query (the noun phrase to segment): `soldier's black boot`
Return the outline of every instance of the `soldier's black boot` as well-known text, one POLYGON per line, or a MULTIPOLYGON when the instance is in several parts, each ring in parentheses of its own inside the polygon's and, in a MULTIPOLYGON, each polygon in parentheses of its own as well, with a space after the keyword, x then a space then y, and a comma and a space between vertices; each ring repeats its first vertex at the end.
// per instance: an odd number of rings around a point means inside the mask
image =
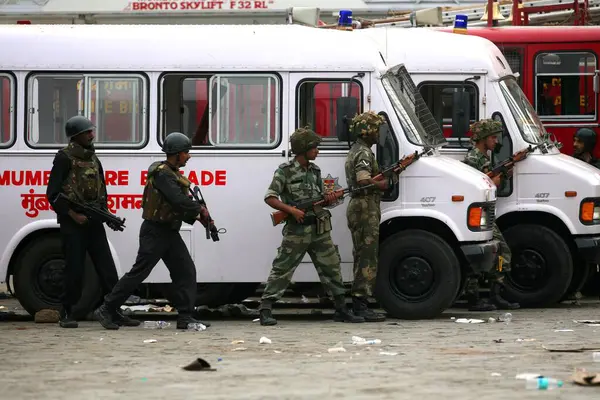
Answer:
POLYGON ((101 306, 94 311, 94 317, 105 329, 110 330, 119 330, 119 325, 114 321, 114 317, 115 313, 110 311, 103 303, 101 306))
POLYGON ((272 326, 277 324, 277 320, 273 317, 271 309, 265 309, 267 308, 259 310, 259 314, 260 324, 263 326, 272 326))
POLYGON ((478 289, 473 293, 467 293, 468 309, 470 311, 479 312, 494 311, 497 309, 495 305, 491 303, 488 299, 484 299, 480 298, 478 289))
POLYGON ((184 330, 188 329, 188 324, 201 324, 207 327, 207 328, 211 326, 211 324, 203 321, 198 320, 194 318, 190 315, 184 314, 180 314, 177 319, 177 323, 176 325, 177 329, 184 329, 184 330))
POLYGON ((335 306, 335 312, 332 319, 336 322, 340 322, 361 323, 366 321, 363 317, 355 315, 351 310, 347 308, 345 301, 345 296, 341 296, 338 298, 336 298, 334 302, 335 306))
POLYGON ((60 312, 59 315, 59 326, 63 328, 78 328, 78 323, 72 316, 70 310, 65 307, 63 307, 60 312))
POLYGON ((503 310, 512 310, 520 308, 520 304, 516 303, 512 303, 508 301, 501 296, 501 292, 503 285, 501 282, 495 282, 491 284, 490 291, 490 298, 493 303, 498 309, 503 310))
POLYGON ((138 326, 142 323, 138 320, 136 320, 124 315, 119 311, 121 310, 116 310, 113 317, 113 320, 117 325, 122 326, 128 326, 133 327, 138 326))
POLYGON ((352 297, 353 307, 353 311, 354 315, 364 318, 365 322, 381 322, 385 321, 386 317, 384 315, 376 313, 368 308, 368 304, 367 300, 359 297, 352 297))

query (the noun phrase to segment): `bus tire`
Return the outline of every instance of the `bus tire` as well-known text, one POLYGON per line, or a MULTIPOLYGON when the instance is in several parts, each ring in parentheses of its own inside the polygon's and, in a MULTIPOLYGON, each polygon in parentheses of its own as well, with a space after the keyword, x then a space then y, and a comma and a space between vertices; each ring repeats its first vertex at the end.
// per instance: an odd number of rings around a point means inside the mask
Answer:
MULTIPOLYGON (((17 256, 13 274, 15 295, 25 310, 33 316, 38 311, 45 309, 54 309, 59 310, 61 306, 60 297, 64 287, 63 280, 65 264, 62 249, 62 241, 60 235, 53 234, 40 237, 27 244, 17 256)), ((75 318, 82 319, 102 301, 102 292, 97 275, 89 255, 87 255, 84 267, 83 285, 80 300, 72 309, 72 313, 75 318)))
POLYGON ((377 276, 377 299, 391 317, 403 319, 427 319, 437 317, 452 305, 460 288, 461 282, 461 272, 458 259, 450 246, 438 236, 429 232, 411 229, 397 233, 389 237, 381 244, 379 264, 377 276))
POLYGON ((505 275, 505 290, 503 295, 507 300, 518 303, 523 307, 544 307, 557 304, 569 288, 573 275, 573 263, 570 251, 564 240, 553 231, 541 225, 523 224, 510 227, 503 234, 512 253, 511 272, 505 275))

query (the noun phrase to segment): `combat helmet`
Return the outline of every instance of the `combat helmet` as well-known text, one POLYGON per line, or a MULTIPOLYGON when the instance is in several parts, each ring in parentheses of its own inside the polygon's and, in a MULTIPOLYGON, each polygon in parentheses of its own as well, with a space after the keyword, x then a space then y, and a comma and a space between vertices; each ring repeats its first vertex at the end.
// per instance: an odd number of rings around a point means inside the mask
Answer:
POLYGON ((317 147, 321 141, 321 137, 308 127, 299 128, 294 131, 290 138, 291 146, 291 152, 297 155, 303 154, 312 149, 317 147))
POLYGON ((384 118, 373 111, 367 111, 360 114, 355 115, 351 122, 349 127, 351 135, 351 137, 368 137, 379 133, 379 129, 381 125, 385 123, 384 118))
POLYGON ((592 129, 588 128, 581 128, 576 131, 574 137, 578 138, 582 142, 584 143, 584 152, 592 152, 596 144, 597 139, 596 134, 592 129))
POLYGON ((168 155, 190 150, 192 146, 191 140, 184 134, 179 132, 173 132, 166 136, 162 147, 162 151, 168 155))
POLYGON ((71 138, 76 136, 80 134, 94 129, 95 125, 87 118, 83 116, 78 115, 68 119, 65 125, 65 132, 67 138, 71 138))
POLYGON ((503 127, 501 122, 496 120, 490 119, 483 119, 474 123, 470 127, 470 131, 472 135, 471 140, 475 142, 486 138, 493 135, 499 134, 503 132, 503 127))

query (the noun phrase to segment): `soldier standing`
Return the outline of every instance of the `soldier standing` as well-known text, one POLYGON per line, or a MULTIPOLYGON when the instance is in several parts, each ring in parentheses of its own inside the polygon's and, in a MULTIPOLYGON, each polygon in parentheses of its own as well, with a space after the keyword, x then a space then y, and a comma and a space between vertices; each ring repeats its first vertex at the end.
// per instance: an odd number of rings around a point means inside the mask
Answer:
MULTIPOLYGON (((149 275, 158 262, 162 258, 173 280, 172 301, 178 312, 177 329, 187 329, 188 324, 200 322, 192 318, 196 297, 197 286, 195 265, 179 232, 183 221, 191 225, 197 220, 206 225, 208 214, 206 208, 193 200, 189 196, 190 181, 179 172, 179 168, 185 166, 190 157, 189 152, 192 146, 189 138, 181 133, 175 132, 166 136, 162 149, 167 155, 166 161, 158 161, 151 164, 148 171, 147 181, 144 189, 142 205, 143 211, 142 216, 144 220, 141 226, 139 236, 140 245, 136 260, 131 270, 120 279, 111 292, 104 299, 104 303, 93 313, 105 329, 119 329, 114 319, 116 311, 130 295, 149 275)), ((209 323, 201 322, 208 328, 209 323)))
MULTIPOLYGON (((60 312, 59 325, 64 328, 78 328, 78 323, 72 314, 72 309, 81 297, 86 251, 90 255, 104 294, 109 293, 118 280, 116 268, 111 254, 103 223, 89 219, 66 200, 57 196, 62 193, 69 199, 80 204, 96 206, 108 212, 107 201, 107 192, 102 164, 95 154, 93 142, 95 136, 93 131, 95 127, 90 120, 82 116, 74 116, 67 121, 65 128, 66 135, 70 142, 68 146, 58 151, 53 162, 46 193, 48 199, 57 215, 57 220, 60 226, 65 260, 64 289, 61 300, 62 306, 60 312)), ((116 312, 115 322, 122 325, 137 326, 140 322, 116 312)), ((109 223, 110 229, 117 230, 109 223)))
POLYGON ((371 111, 354 116, 349 129, 357 138, 346 157, 345 168, 346 179, 348 187, 357 187, 372 184, 377 186, 352 194, 347 210, 347 223, 352 235, 354 264, 354 278, 352 288, 353 314, 363 317, 367 322, 380 322, 385 320, 385 316, 374 312, 368 308, 368 297, 373 296, 378 264, 379 238, 379 229, 381 214, 380 205, 381 191, 385 191, 390 186, 388 180, 372 180, 380 171, 377 161, 371 147, 379 141, 379 128, 384 122, 384 118, 371 111))
MULTIPOLYGON (((517 303, 510 303, 501 296, 500 292, 502 288, 505 274, 510 271, 511 255, 511 251, 498 228, 494 222, 493 231, 493 238, 499 241, 500 245, 499 252, 499 263, 497 268, 495 268, 487 274, 491 283, 490 292, 490 296, 491 304, 479 297, 479 289, 476 277, 470 279, 466 290, 471 311, 492 311, 496 309, 516 309, 521 306, 517 303)), ((468 165, 486 174, 490 169, 490 160, 488 156, 488 151, 493 151, 498 141, 497 135, 502 133, 502 123, 491 119, 483 119, 471 125, 470 130, 472 134, 471 139, 474 144, 473 148, 468 152, 463 162, 468 165)), ((491 180, 495 183, 498 188, 502 183, 502 176, 498 175, 491 180)))
POLYGON ((308 252, 324 287, 333 297, 335 308, 334 321, 359 323, 364 322, 363 318, 354 315, 345 305, 345 290, 342 279, 339 252, 331 237, 331 212, 318 206, 306 211, 288 205, 297 202, 325 195, 326 206, 337 201, 334 194, 325 194, 320 168, 312 162, 318 155, 318 145, 322 138, 308 128, 299 128, 290 137, 292 151, 295 155, 294 160, 280 165, 275 173, 265 196, 265 202, 273 208, 284 212, 290 215, 283 229, 283 239, 273 263, 262 297, 259 309, 261 325, 274 325, 278 323, 272 315, 272 304, 281 298, 291 281, 295 270, 302 260, 307 251, 308 252))
POLYGON ((598 159, 594 158, 593 153, 594 148, 596 144, 596 133, 592 129, 588 128, 579 128, 573 138, 573 144, 574 152, 573 157, 581 160, 597 168, 600 168, 600 163, 598 159))

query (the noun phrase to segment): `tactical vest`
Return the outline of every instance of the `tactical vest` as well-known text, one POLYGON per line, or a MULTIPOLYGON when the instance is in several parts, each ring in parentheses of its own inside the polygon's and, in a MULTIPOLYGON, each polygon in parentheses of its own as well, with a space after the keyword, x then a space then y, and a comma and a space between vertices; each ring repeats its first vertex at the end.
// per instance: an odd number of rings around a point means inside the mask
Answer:
POLYGON ((71 200, 86 203, 100 203, 106 200, 104 197, 105 193, 105 189, 100 174, 100 164, 98 159, 95 154, 73 143, 68 144, 70 145, 61 150, 71 159, 71 166, 68 177, 64 182, 62 188, 65 195, 71 200))
POLYGON ((152 163, 149 169, 146 183, 143 194, 142 207, 143 209, 142 218, 151 221, 165 223, 171 223, 182 219, 173 209, 159 190, 154 187, 154 176, 160 171, 171 174, 175 177, 184 195, 189 195, 189 190, 191 183, 185 176, 174 170, 163 161, 152 163))

